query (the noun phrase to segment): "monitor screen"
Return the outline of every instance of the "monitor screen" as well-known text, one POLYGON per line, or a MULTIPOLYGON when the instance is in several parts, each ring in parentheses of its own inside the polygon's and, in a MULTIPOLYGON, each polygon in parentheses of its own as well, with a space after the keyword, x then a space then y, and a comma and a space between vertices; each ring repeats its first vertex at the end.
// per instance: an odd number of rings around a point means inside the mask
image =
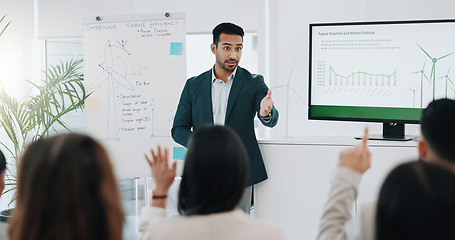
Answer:
POLYGON ((370 22, 330 23, 310 24, 309 71, 309 119, 360 121, 365 121, 399 123, 419 123, 421 112, 433 99, 444 98, 455 98, 455 20, 436 20, 434 21, 370 22))

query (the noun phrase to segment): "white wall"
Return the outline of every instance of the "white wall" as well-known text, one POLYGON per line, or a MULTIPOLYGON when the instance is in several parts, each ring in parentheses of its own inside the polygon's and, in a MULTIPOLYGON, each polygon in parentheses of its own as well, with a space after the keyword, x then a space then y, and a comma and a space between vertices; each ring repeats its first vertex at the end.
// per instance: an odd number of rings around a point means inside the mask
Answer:
MULTIPOLYGON (((319 221, 322 215, 323 207, 327 200, 330 187, 330 177, 337 163, 337 157, 340 151, 356 144, 355 139, 344 137, 327 138, 323 137, 315 138, 304 137, 289 144, 278 142, 279 144, 265 141, 259 144, 264 157, 264 161, 267 167, 269 179, 255 186, 255 216, 261 219, 280 227, 283 231, 287 240, 309 240, 316 239, 319 227, 319 221)), ((359 186, 359 193, 357 199, 358 208, 377 199, 380 187, 384 179, 393 167, 400 163, 415 159, 417 154, 416 142, 406 142, 402 143, 392 142, 370 142, 369 144, 372 155, 371 163, 373 167, 365 173, 359 186)))
MULTIPOLYGON (((307 120, 308 88, 308 70, 309 66, 308 51, 309 23, 361 21, 432 19, 455 18, 455 2, 451 0, 403 0, 399 1, 391 0, 380 1, 372 0, 348 0, 344 1, 330 0, 271 0, 271 10, 271 62, 271 87, 275 89, 272 95, 280 112, 280 119, 278 124, 271 132, 271 136, 334 135, 360 135, 366 123, 307 120), (288 94, 287 87, 278 87, 290 83, 291 88, 288 94)), ((368 123, 372 133, 381 133, 382 125, 378 123, 368 123)), ((419 134, 418 125, 408 125, 405 126, 407 134, 419 134)))
POLYGON ((2 30, 7 22, 11 21, 9 26, 0 38, 0 84, 7 89, 8 93, 14 96, 19 97, 25 95, 24 84, 24 79, 32 80, 33 66, 32 56, 33 48, 33 0, 17 0, 15 1, 2 1, 0 5, 0 17, 7 15, 0 26, 2 30))
POLYGON ((40 38, 59 37, 82 37, 82 22, 86 19, 93 19, 97 16, 123 15, 156 13, 167 12, 186 12, 186 31, 191 33, 204 32, 211 32, 214 26, 223 21, 231 21, 243 26, 246 31, 256 31, 258 26, 258 16, 257 12, 259 0, 236 0, 228 2, 217 2, 205 0, 193 0, 189 1, 175 0, 160 1, 140 0, 81 0, 77 1, 67 0, 40 0, 38 3, 38 35, 40 38))

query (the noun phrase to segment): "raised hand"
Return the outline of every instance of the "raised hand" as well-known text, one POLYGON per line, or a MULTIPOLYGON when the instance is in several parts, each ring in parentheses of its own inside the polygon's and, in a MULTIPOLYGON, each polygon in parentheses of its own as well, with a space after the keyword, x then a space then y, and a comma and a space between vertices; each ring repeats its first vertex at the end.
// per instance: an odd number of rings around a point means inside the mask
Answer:
POLYGON ((158 144, 156 153, 152 148, 151 151, 153 162, 146 154, 145 157, 152 171, 152 175, 155 182, 155 187, 154 194, 159 195, 166 195, 169 189, 173 182, 176 175, 176 164, 175 160, 171 165, 168 162, 169 153, 166 147, 163 152, 161 148, 158 144))
POLYGON ((339 155, 339 166, 342 166, 350 168, 363 174, 367 170, 371 167, 371 154, 368 148, 367 143, 368 128, 366 126, 365 130, 364 135, 361 143, 355 146, 342 151, 339 155))
POLYGON ((261 100, 260 107, 260 113, 259 111, 260 116, 264 117, 268 115, 272 110, 274 103, 271 98, 271 94, 272 94, 270 89, 269 88, 267 95, 261 100))

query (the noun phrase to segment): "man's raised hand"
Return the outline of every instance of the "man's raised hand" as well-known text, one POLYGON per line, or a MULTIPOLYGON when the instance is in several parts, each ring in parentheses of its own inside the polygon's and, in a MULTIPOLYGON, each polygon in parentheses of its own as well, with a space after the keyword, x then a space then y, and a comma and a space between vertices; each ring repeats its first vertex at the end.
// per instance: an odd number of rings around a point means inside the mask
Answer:
POLYGON ((259 111, 260 116, 264 117, 268 115, 269 115, 272 110, 274 103, 271 98, 271 94, 272 94, 270 89, 269 89, 267 94, 262 100, 260 104, 260 113, 259 111))

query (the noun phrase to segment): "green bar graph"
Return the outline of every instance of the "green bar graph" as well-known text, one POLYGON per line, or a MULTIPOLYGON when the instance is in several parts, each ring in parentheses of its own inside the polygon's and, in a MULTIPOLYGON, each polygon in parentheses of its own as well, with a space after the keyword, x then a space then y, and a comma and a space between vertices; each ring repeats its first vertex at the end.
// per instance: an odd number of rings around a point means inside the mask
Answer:
POLYGON ((396 69, 392 74, 370 73, 362 71, 353 72, 349 75, 343 75, 338 73, 334 70, 332 66, 330 66, 329 77, 329 85, 338 85, 342 86, 342 84, 355 86, 356 81, 357 79, 357 86, 361 86, 361 81, 363 77, 363 85, 367 87, 367 79, 369 76, 369 86, 373 86, 373 78, 375 86, 385 86, 387 81, 387 86, 397 86, 396 69), (332 79, 335 79, 333 83, 332 79), (393 84, 392 81, 392 77, 393 79, 393 84))

